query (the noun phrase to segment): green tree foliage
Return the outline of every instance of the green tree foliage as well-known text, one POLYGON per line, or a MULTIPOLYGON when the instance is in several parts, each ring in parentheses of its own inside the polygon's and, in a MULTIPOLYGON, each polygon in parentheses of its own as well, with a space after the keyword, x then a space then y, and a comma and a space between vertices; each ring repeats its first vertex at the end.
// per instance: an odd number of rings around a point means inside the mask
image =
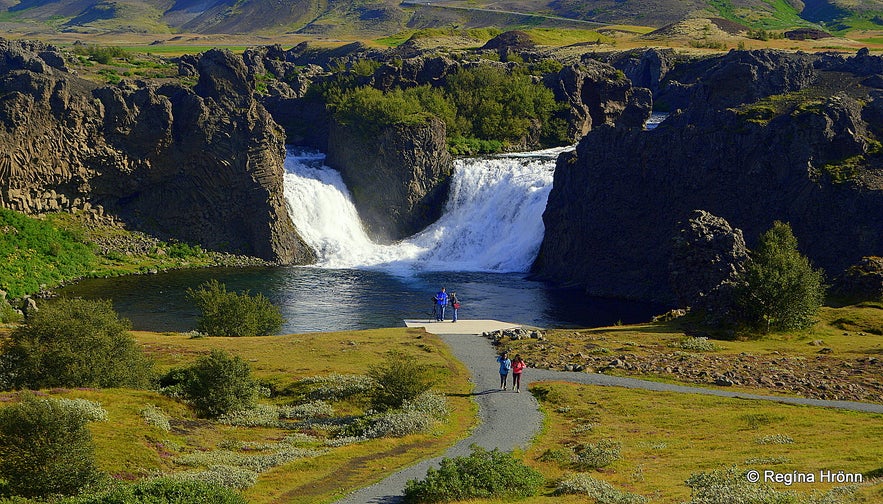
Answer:
POLYGON ((543 475, 507 453, 496 450, 489 451, 473 445, 470 456, 443 459, 438 470, 430 468, 425 479, 421 481, 409 480, 405 488, 405 503, 432 503, 484 498, 501 499, 519 499, 536 495, 544 483, 543 475))
POLYGON ((94 445, 86 424, 91 420, 85 412, 65 406, 62 402, 50 399, 39 399, 31 394, 25 394, 20 403, 0 409, 0 476, 7 481, 7 489, 11 494, 29 497, 36 497, 57 494, 71 495, 95 481, 99 475, 94 462, 94 445))
POLYGON ((372 406, 379 411, 401 408, 404 403, 413 400, 421 394, 429 390, 435 383, 431 370, 399 352, 395 351, 390 351, 383 363, 371 368, 368 373, 371 378, 375 380, 377 386, 371 394, 372 406))
POLYGON ((187 294, 200 311, 197 329, 203 333, 216 336, 253 336, 273 334, 281 330, 284 320, 279 310, 262 294, 250 295, 248 291, 240 293, 228 292, 225 285, 214 279, 203 284, 197 289, 188 289, 187 294))
POLYGON ((170 478, 158 478, 127 485, 122 485, 112 490, 96 494, 85 495, 60 501, 58 504, 209 504, 246 504, 246 500, 235 491, 221 486, 199 481, 187 481, 170 478))
POLYGON ((28 318, 27 323, 16 328, 4 345, 4 382, 15 388, 88 387, 144 387, 150 382, 152 365, 129 332, 130 324, 128 320, 119 318, 109 301, 93 301, 78 299, 60 299, 45 306, 28 318))
POLYGON ((737 303, 741 311, 742 322, 752 329, 767 332, 774 330, 788 330, 806 328, 813 324, 814 318, 824 299, 825 291, 823 271, 813 268, 808 259, 798 251, 796 239, 789 224, 776 221, 771 228, 761 236, 758 246, 753 252, 742 277, 741 285, 737 291, 737 303))
POLYGON ((395 89, 385 92, 367 86, 357 87, 353 79, 342 76, 333 81, 324 83, 318 92, 333 111, 337 120, 347 124, 358 124, 374 134, 382 127, 398 124, 412 125, 424 123, 433 115, 445 123, 454 154, 469 154, 498 151, 508 145, 540 141, 553 146, 567 143, 566 122, 559 116, 566 106, 555 101, 553 92, 523 72, 511 72, 499 67, 481 66, 461 70, 449 77, 446 88, 426 86, 404 89, 395 89))
POLYGON ((48 223, 10 210, 0 209, 0 255, 3 259, 0 263, 0 288, 7 291, 12 298, 39 291, 42 284, 53 286, 64 280, 84 276, 92 270, 96 263, 96 257, 90 248, 78 240, 73 234, 59 230, 48 223))
POLYGON ((530 76, 517 73, 508 73, 505 69, 488 66, 480 66, 469 69, 462 69, 448 79, 446 95, 454 105, 457 115, 453 124, 449 124, 449 134, 488 140, 498 140, 510 143, 516 143, 538 131, 561 109, 561 105, 556 102, 552 91, 539 83, 534 83, 530 76))
POLYGON ((185 398, 189 400, 201 417, 215 418, 224 414, 253 407, 256 403, 259 385, 252 376, 249 364, 241 358, 220 350, 213 350, 210 355, 199 358, 195 364, 184 373, 182 388, 185 398))

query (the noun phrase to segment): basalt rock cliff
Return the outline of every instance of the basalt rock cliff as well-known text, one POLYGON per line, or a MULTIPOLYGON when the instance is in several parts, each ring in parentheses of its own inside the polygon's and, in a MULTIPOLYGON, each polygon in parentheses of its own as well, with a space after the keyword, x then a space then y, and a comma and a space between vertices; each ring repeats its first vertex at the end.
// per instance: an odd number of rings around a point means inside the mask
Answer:
POLYGON ((601 126, 586 134, 574 152, 560 156, 544 219, 546 235, 533 270, 539 277, 583 287, 591 294, 676 303, 668 272, 679 222, 686 220, 695 209, 705 209, 742 230, 749 248, 777 220, 790 223, 803 253, 834 277, 864 256, 883 256, 883 88, 883 59, 861 51, 856 56, 791 54, 769 51, 734 52, 697 63, 682 75, 698 76, 674 82, 677 69, 669 71, 667 85, 683 92, 685 108, 674 112, 655 130, 601 126))
POLYGON ((284 135, 269 113, 252 98, 253 92, 242 60, 225 51, 211 50, 193 60, 200 79, 194 88, 129 80, 115 86, 100 86, 69 73, 62 52, 41 43, 0 40, 0 205, 27 213, 80 210, 111 215, 131 227, 163 238, 201 244, 211 248, 255 256, 282 263, 305 263, 314 259, 313 251, 300 239, 288 215, 282 192, 284 135))

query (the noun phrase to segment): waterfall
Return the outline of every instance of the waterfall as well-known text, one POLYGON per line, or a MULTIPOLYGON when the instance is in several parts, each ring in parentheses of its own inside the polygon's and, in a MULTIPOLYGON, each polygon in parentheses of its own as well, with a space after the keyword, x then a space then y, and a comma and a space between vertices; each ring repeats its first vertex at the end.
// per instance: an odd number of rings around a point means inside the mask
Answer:
POLYGON ((442 217, 423 231, 397 243, 386 245, 373 243, 364 231, 349 193, 338 172, 323 165, 324 154, 290 150, 285 162, 284 191, 294 223, 306 241, 318 252, 320 268, 374 268, 392 271, 416 270, 447 271, 526 272, 538 253, 544 231, 542 216, 551 188, 556 158, 565 148, 526 153, 456 160, 449 200, 442 217))

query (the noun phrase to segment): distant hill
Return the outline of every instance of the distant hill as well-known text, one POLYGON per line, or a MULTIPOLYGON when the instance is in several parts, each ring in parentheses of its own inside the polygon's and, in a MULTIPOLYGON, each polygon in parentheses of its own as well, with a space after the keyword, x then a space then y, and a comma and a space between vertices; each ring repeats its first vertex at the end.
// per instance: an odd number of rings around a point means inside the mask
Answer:
POLYGON ((719 17, 755 28, 780 29, 817 23, 834 32, 852 28, 883 29, 883 0, 644 0, 640 1, 602 0, 474 0, 241 0, 0 0, 0 23, 52 30, 89 33, 115 31, 143 33, 263 34, 302 33, 335 35, 371 35, 390 34, 409 28, 462 26, 469 27, 496 25, 502 27, 560 21, 557 17, 605 23, 661 27, 688 17, 719 17), (518 16, 519 12, 535 17, 518 16))

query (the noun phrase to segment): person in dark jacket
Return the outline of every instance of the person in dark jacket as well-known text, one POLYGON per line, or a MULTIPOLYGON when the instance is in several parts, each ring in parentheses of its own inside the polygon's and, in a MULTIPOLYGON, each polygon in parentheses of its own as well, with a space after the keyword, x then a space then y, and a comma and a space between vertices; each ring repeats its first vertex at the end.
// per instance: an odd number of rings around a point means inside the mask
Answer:
POLYGON ((458 318, 458 311, 460 307, 460 303, 457 297, 456 292, 452 292, 449 298, 449 303, 452 309, 452 322, 457 322, 458 318))

